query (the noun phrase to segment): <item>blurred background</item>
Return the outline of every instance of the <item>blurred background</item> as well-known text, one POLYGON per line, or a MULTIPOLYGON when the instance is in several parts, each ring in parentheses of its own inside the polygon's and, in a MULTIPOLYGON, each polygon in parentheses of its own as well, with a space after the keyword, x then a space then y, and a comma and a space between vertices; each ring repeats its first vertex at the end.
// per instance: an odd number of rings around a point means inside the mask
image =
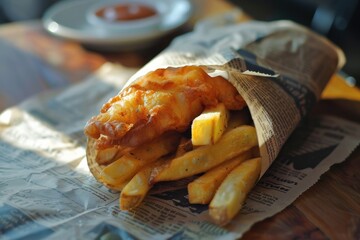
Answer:
MULTIPOLYGON (((255 19, 268 21, 282 19, 289 19, 310 27, 315 31, 329 38, 343 49, 347 58, 347 62, 344 71, 359 81, 360 77, 360 5, 358 0, 227 0, 242 8, 242 9, 255 19)), ((17 21, 41 18, 45 10, 53 4, 62 0, 0 0, 0 24, 17 21)))

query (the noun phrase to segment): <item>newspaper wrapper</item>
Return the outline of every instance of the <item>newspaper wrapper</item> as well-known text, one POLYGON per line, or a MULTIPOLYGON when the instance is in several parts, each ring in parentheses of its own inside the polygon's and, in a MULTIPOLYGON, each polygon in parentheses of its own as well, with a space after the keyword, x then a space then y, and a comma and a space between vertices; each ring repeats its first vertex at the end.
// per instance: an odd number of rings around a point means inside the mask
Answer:
POLYGON ((257 131, 262 161, 262 168, 261 175, 263 175, 277 155, 288 137, 300 121, 314 105, 319 98, 322 91, 328 81, 335 71, 345 63, 343 52, 327 40, 305 28, 288 21, 279 21, 274 23, 253 22, 237 25, 233 25, 212 29, 203 28, 179 38, 167 49, 134 75, 127 84, 128 86, 139 77, 152 70, 168 67, 180 67, 186 65, 193 65, 206 66, 208 74, 214 76, 221 75, 230 81, 237 89, 248 105, 257 131))
POLYGON ((224 27, 207 32, 204 28, 179 38, 165 51, 132 77, 131 81, 148 71, 156 68, 168 66, 197 65, 207 66, 209 74, 221 74, 231 81, 247 101, 258 132, 266 168, 278 156, 250 194, 238 216, 228 225, 222 228, 211 223, 207 213, 207 206, 188 204, 186 189, 163 192, 152 192, 135 212, 120 211, 118 205, 118 192, 110 190, 95 180, 89 170, 85 158, 86 139, 82 132, 87 120, 98 111, 105 101, 116 94, 133 72, 113 65, 104 65, 95 76, 62 92, 44 94, 3 112, 0 116, 0 225, 1 239, 35 238, 40 239, 147 239, 239 239, 252 225, 281 211, 311 186, 334 164, 344 161, 360 143, 360 124, 328 116, 314 116, 304 120, 285 144, 287 138, 318 97, 327 80, 341 63, 342 56, 330 43, 300 27, 288 22, 261 23, 253 22, 242 25, 224 27), (284 54, 279 54, 278 50, 286 50, 284 54))

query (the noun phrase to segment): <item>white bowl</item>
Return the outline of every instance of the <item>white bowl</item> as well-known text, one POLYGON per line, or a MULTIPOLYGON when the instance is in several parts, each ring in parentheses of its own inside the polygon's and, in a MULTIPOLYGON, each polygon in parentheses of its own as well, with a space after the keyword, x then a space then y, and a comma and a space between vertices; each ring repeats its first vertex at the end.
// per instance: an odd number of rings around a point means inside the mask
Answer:
POLYGON ((99 27, 114 31, 127 33, 140 32, 146 32, 156 30, 160 25, 162 21, 163 13, 163 8, 160 2, 147 1, 143 0, 119 0, 117 1, 106 1, 96 4, 90 8, 86 16, 90 24, 94 25, 95 27, 99 27), (108 18, 117 17, 114 9, 112 8, 119 5, 138 5, 150 8, 155 11, 155 15, 150 16, 142 18, 131 20, 113 20, 102 17, 95 14, 102 9, 108 9, 108 18))
MULTIPOLYGON (((157 40, 175 30, 187 22, 192 13, 193 6, 191 0, 146 0, 146 3, 155 5, 159 12, 161 22, 159 24, 147 23, 144 25, 149 27, 142 27, 143 31, 139 30, 125 31, 120 26, 120 30, 110 27, 108 23, 102 26, 103 22, 89 22, 90 14, 94 12, 94 7, 105 4, 114 3, 115 0, 64 0, 55 4, 48 9, 42 18, 44 27, 47 31, 56 36, 67 39, 77 41, 88 46, 95 49, 117 51, 125 51, 139 49, 149 46, 157 42, 157 40)), ((133 2, 141 0, 130 0, 133 2)), ((117 3, 122 0, 117 0, 117 3)))

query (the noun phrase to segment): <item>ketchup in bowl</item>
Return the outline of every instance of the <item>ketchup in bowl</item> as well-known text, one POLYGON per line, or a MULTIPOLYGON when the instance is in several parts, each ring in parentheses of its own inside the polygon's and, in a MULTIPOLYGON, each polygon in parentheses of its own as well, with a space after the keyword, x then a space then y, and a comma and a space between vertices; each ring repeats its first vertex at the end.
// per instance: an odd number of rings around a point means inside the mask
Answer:
POLYGON ((129 21, 140 20, 156 16, 158 14, 155 8, 139 3, 124 3, 122 4, 118 4, 116 5, 103 7, 97 10, 95 13, 96 16, 103 19, 104 20, 110 22, 118 22, 129 21))

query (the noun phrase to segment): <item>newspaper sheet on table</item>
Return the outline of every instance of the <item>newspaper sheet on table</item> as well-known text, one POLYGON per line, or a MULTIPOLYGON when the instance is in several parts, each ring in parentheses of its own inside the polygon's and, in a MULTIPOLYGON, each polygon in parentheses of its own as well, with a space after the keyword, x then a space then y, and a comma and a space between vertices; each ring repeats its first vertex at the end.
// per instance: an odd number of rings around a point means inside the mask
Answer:
POLYGON ((360 125, 337 118, 326 116, 317 116, 307 119, 293 134, 278 157, 249 196, 241 212, 229 226, 221 228, 209 222, 206 206, 190 205, 187 200, 187 189, 182 189, 148 196, 140 207, 134 212, 120 211, 118 205, 119 194, 106 188, 95 180, 88 169, 85 157, 85 148, 86 140, 83 134, 83 126, 90 116, 95 113, 103 102, 118 91, 119 85, 115 87, 107 81, 100 81, 109 78, 118 79, 118 84, 124 83, 129 74, 124 74, 123 69, 113 65, 104 65, 97 75, 78 85, 56 94, 46 94, 30 100, 17 107, 6 110, 0 116, 0 239, 18 239, 22 238, 43 239, 121 239, 152 239, 231 239, 238 238, 256 222, 274 215, 289 205, 303 192, 315 183, 323 173, 327 171, 331 165, 344 161, 360 142, 360 125))

